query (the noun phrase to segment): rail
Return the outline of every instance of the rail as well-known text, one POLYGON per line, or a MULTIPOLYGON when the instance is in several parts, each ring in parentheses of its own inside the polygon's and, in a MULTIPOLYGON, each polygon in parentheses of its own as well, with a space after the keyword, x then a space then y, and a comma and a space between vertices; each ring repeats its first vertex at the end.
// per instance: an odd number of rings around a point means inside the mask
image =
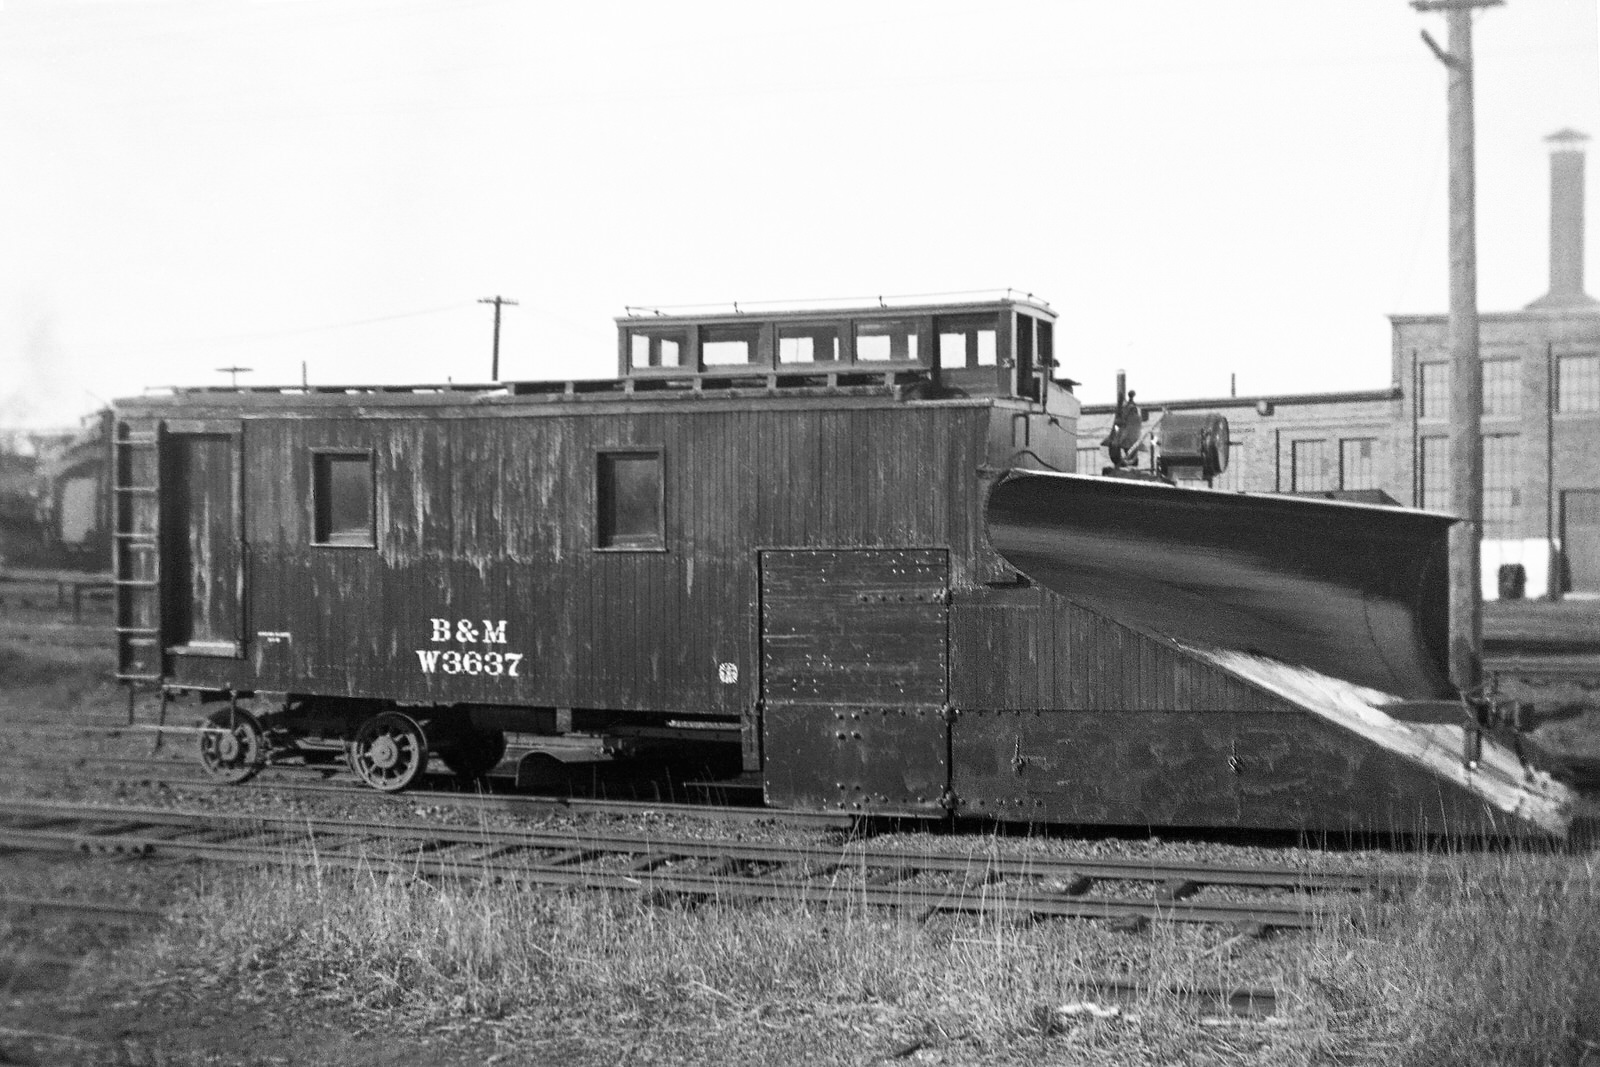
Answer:
POLYGON ((380 870, 410 877, 492 877, 527 886, 633 892, 656 898, 779 900, 957 913, 1100 919, 1135 928, 1153 921, 1224 924, 1254 929, 1301 928, 1394 881, 1382 875, 1127 859, 959 854, 881 847, 858 841, 836 847, 758 844, 683 836, 569 830, 558 832, 456 827, 378 820, 341 820, 237 815, 143 807, 114 807, 45 801, 0 800, 0 847, 23 850, 175 857, 261 865, 380 870))

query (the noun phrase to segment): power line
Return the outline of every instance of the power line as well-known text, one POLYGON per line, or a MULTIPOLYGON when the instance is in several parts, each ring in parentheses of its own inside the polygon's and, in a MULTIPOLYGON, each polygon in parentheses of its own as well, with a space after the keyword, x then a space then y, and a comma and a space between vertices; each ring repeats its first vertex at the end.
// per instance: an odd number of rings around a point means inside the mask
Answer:
POLYGON ((415 311, 294 329, 223 336, 201 340, 207 343, 264 339, 335 330, 442 313, 446 311, 456 310, 466 306, 463 301, 451 304, 415 311))
MULTIPOLYGON (((459 301, 454 303, 421 310, 320 325, 287 329, 205 337, 139 342, 148 345, 177 346, 192 346, 240 343, 338 330, 438 314, 467 307, 469 302, 459 301)), ((131 346, 126 338, 117 341, 101 343, 89 342, 79 347, 90 349, 114 347, 123 351, 131 346)))

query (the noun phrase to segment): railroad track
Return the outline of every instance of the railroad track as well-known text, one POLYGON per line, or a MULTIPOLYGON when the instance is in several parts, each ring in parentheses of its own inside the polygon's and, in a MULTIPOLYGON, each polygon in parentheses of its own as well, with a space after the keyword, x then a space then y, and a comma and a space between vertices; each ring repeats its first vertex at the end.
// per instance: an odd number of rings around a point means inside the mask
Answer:
MULTIPOLYGON (((634 800, 504 793, 463 788, 451 776, 433 776, 433 781, 399 794, 384 794, 359 783, 342 763, 312 764, 285 763, 269 765, 244 788, 348 798, 355 801, 415 807, 418 803, 471 810, 489 810, 530 816, 554 812, 635 816, 643 814, 735 821, 759 821, 849 830, 862 828, 869 818, 858 813, 729 804, 708 800, 700 802, 648 799, 634 800)), ((132 772, 131 781, 189 789, 238 790, 240 786, 218 780, 206 774, 193 760, 146 756, 85 755, 38 760, 0 759, 0 770, 31 774, 88 770, 109 771, 108 780, 129 781, 118 772, 132 772)))
POLYGON ((1038 918, 1094 918, 1135 926, 1154 921, 1231 924, 1244 929, 1303 928, 1361 895, 1396 883, 1392 876, 1346 873, 1313 873, 1282 867, 1214 865, 1143 860, 965 855, 877 847, 858 841, 839 847, 754 844, 652 834, 580 831, 546 832, 418 825, 410 823, 251 816, 20 800, 0 801, 0 848, 152 856, 239 863, 379 870, 420 877, 492 877, 522 885, 610 890, 698 900, 795 900, 938 912, 1008 914, 1038 918))
MULTIPOLYGON (((1152 995, 1174 1000, 1202 1013, 1260 1017, 1276 1014, 1279 1000, 1274 990, 1258 986, 1234 985, 1140 983, 1117 978, 1091 978, 1082 983, 1084 993, 1102 1015, 1106 1005, 1131 1006, 1152 995)), ((161 910, 116 903, 67 897, 24 897, 0 894, 0 916, 28 919, 52 917, 78 924, 124 928, 144 928, 158 925, 166 919, 161 910)), ((43 952, 35 948, 14 953, 0 952, 0 974, 25 975, 35 984, 57 980, 84 962, 81 955, 66 955, 43 952)), ((1035 1023, 1047 1034, 1062 1026, 1066 1012, 1045 1010, 1035 1023)), ((921 1043, 915 1042, 895 1052, 897 1059, 916 1051, 921 1043)), ((1084 1010, 1081 1000, 1077 1008, 1066 1011, 1084 1010)))

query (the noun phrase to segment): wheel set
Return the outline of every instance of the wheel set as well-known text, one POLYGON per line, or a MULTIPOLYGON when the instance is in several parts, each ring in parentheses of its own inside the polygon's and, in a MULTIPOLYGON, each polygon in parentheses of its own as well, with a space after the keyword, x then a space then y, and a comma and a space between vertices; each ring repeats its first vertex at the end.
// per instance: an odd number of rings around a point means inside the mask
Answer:
POLYGON ((227 783, 241 783, 256 775, 267 762, 268 742, 260 721, 251 713, 241 708, 233 707, 219 710, 207 717, 200 731, 199 756, 203 767, 212 776, 227 783))
MULTIPOLYGON (((430 757, 435 754, 454 775, 465 780, 479 779, 503 759, 507 747, 504 733, 463 727, 442 731, 435 746, 423 722, 398 710, 384 710, 362 720, 344 742, 345 762, 362 782, 382 792, 395 793, 414 785, 428 769, 430 757)), ((200 727, 199 758, 206 773, 221 781, 237 785, 255 776, 270 761, 273 745, 258 716, 236 706, 213 711, 200 727)))
POLYGON ((401 712, 385 711, 364 721, 347 744, 347 760, 352 771, 367 784, 383 792, 399 792, 412 784, 426 771, 429 755, 428 740, 420 723, 401 712))

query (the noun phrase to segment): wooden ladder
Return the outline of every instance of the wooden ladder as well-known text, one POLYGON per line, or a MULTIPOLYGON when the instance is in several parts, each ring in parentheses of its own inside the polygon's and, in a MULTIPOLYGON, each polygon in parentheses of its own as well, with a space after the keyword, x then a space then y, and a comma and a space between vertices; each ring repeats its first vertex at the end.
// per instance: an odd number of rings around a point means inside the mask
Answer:
POLYGON ((155 420, 117 421, 113 439, 113 578, 118 679, 136 684, 160 683, 163 676, 163 654, 159 557, 160 515, 161 423, 155 420))

